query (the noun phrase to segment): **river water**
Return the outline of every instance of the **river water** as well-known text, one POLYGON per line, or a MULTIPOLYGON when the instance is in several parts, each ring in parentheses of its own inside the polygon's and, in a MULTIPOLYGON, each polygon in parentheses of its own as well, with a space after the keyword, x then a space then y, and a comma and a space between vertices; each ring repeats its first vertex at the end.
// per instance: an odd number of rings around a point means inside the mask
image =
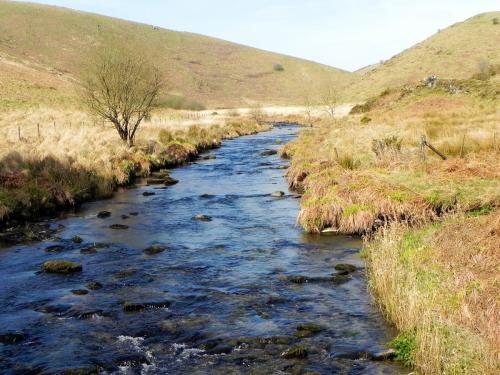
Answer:
POLYGON ((61 373, 69 369, 128 374, 306 374, 401 374, 406 372, 392 362, 367 360, 368 354, 383 351, 392 334, 369 297, 362 262, 358 254, 361 240, 351 237, 305 235, 296 222, 300 201, 288 191, 284 175, 287 162, 275 155, 264 157, 259 154, 294 138, 298 128, 291 126, 277 126, 272 131, 225 142, 223 147, 213 152, 217 158, 173 170, 171 175, 181 183, 166 189, 143 186, 117 193, 113 199, 87 204, 77 211, 50 223, 63 228, 54 240, 0 249, 0 334, 21 333, 18 343, 0 342, 0 374, 61 373), (64 259, 80 263, 84 271, 71 275, 57 275, 40 272, 43 262, 54 259, 64 259), (340 263, 355 265, 358 269, 346 276, 336 276, 335 265, 340 263), (165 252, 149 255, 142 250, 153 244, 165 246, 165 252), (212 216, 211 222, 192 220, 198 214, 212 216), (271 193, 279 190, 288 192, 284 198, 272 198, 271 193), (128 230, 110 229, 111 224, 127 224, 128 230), (96 214, 104 210, 111 212, 110 218, 100 219, 96 214), (84 240, 79 245, 70 240, 76 234, 84 240), (154 196, 142 196, 145 191, 156 192, 154 196), (289 351, 299 345, 298 355, 289 351), (73 294, 74 290, 83 290, 84 295, 73 294))

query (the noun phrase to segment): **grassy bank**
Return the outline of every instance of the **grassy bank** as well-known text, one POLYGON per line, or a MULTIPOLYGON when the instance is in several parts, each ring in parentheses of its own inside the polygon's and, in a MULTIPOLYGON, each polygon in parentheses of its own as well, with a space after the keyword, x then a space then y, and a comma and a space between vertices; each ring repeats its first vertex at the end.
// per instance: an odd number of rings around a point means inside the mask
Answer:
POLYGON ((221 125, 178 127, 145 124, 141 131, 136 147, 129 148, 120 141, 114 129, 110 126, 94 123, 83 114, 73 113, 67 116, 72 119, 72 124, 60 114, 54 126, 45 122, 39 136, 36 122, 26 121, 21 128, 21 139, 12 134, 18 131, 18 126, 3 124, 2 129, 5 134, 1 145, 0 160, 0 222, 3 226, 35 218, 40 215, 51 214, 62 208, 70 207, 89 200, 109 197, 117 187, 129 185, 135 177, 148 177, 153 171, 180 165, 194 159, 200 152, 219 146, 222 140, 255 133, 269 129, 269 125, 260 125, 251 120, 242 118, 225 122, 221 125))
POLYGON ((288 172, 290 187, 303 193, 298 221, 309 232, 318 233, 326 230, 341 233, 366 235, 367 241, 365 252, 368 266, 370 287, 387 317, 402 333, 392 344, 397 350, 399 359, 426 374, 498 374, 500 346, 498 340, 500 310, 498 304, 499 287, 497 274, 500 263, 498 251, 500 192, 500 141, 499 81, 493 78, 484 80, 445 81, 432 88, 422 85, 384 91, 364 104, 355 108, 352 115, 338 120, 319 119, 315 127, 302 130, 299 138, 282 148, 282 156, 291 158, 291 166, 288 172), (419 146, 422 135, 448 158, 444 160, 427 149, 423 161, 419 146))

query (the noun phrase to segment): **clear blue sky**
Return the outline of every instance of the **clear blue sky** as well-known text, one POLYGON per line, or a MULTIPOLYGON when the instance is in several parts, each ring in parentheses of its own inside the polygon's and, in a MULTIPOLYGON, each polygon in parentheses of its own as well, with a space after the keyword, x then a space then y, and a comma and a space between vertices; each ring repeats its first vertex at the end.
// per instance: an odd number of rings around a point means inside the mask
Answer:
POLYGON ((495 0, 283 0, 94 0, 31 0, 36 2, 63 6, 155 25, 174 30, 195 32, 259 48, 312 60, 348 70, 354 70, 387 59, 431 35, 438 30, 482 12, 500 10, 500 2, 495 0))

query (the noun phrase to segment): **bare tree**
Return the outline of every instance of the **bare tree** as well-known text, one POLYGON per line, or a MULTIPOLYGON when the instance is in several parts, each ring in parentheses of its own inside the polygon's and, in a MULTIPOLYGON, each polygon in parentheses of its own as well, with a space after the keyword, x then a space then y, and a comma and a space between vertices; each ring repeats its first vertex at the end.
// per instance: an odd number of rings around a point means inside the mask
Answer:
POLYGON ((82 99, 92 114, 112 123, 118 132, 121 139, 132 148, 137 130, 142 121, 149 116, 152 110, 156 107, 159 94, 163 84, 159 71, 150 61, 124 49, 108 49, 98 53, 93 59, 84 77, 82 95, 82 99))
POLYGON ((339 100, 337 91, 332 85, 328 85, 323 91, 321 99, 327 113, 335 120, 338 103, 339 100))
POLYGON ((308 126, 312 127, 314 124, 314 118, 313 114, 314 110, 314 102, 311 98, 309 94, 305 94, 304 98, 303 99, 304 108, 304 112, 307 123, 308 126))

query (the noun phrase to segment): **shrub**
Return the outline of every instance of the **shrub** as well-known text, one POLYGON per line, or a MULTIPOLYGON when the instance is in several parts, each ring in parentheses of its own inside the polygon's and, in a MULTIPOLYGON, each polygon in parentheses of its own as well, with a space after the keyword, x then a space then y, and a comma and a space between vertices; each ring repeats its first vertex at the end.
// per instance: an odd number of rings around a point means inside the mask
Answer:
POLYGON ((414 352, 416 348, 416 336, 414 331, 410 331, 405 333, 404 333, 397 337, 389 343, 389 346, 396 351, 396 360, 402 363, 408 367, 412 367, 414 364, 414 352))
POLYGON ((402 139, 396 136, 387 137, 382 139, 372 139, 372 150, 379 159, 384 155, 388 153, 398 154, 401 152, 402 144, 402 139))
POLYGON ((371 118, 367 116, 363 116, 360 121, 362 124, 366 124, 372 121, 372 119, 371 118))
POLYGON ((498 25, 500 22, 498 18, 496 17, 492 19, 492 23, 495 25, 498 25))
POLYGON ((350 155, 345 155, 338 158, 337 161, 341 167, 345 169, 354 170, 358 169, 361 165, 361 162, 357 159, 350 155))
POLYGON ((273 71, 281 72, 285 70, 282 64, 275 64, 273 68, 275 70, 273 71))

